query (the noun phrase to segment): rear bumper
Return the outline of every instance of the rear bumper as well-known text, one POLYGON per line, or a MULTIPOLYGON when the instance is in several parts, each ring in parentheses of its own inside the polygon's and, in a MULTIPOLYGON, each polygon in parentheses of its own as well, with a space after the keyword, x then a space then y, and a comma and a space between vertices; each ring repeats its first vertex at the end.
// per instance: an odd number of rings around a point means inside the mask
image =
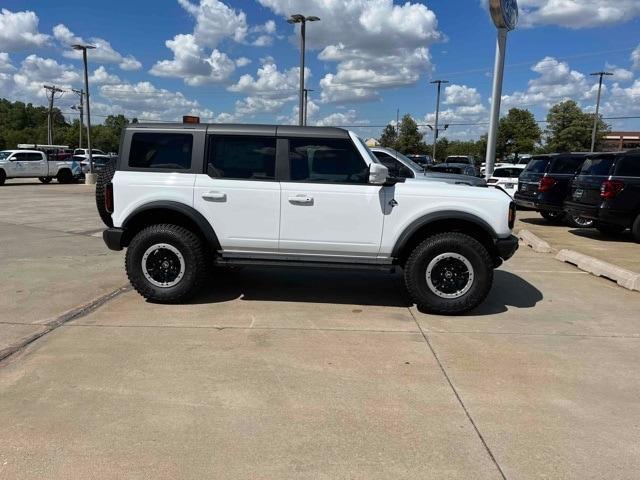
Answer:
POLYGON ((119 251, 123 249, 122 238, 124 233, 124 229, 111 227, 103 231, 103 239, 107 247, 111 250, 119 251))
POLYGON ((563 212, 564 210, 562 202, 558 203, 554 203, 535 201, 534 204, 534 208, 539 211, 552 212, 563 212))
POLYGON ((570 214, 597 221, 608 224, 617 225, 625 227, 630 227, 634 219, 632 211, 628 210, 620 210, 604 208, 600 205, 588 205, 582 204, 572 201, 567 201, 564 205, 565 210, 570 214))
POLYGON ((517 250, 519 246, 518 242, 518 238, 512 235, 507 238, 495 240, 495 246, 499 257, 503 260, 508 260, 514 255, 517 250))
POLYGON ((599 205, 588 205, 573 201, 565 201, 564 206, 564 210, 571 215, 577 216, 593 220, 598 220, 599 216, 599 205))
POLYGON ((518 207, 525 208, 535 209, 535 202, 534 204, 535 196, 524 196, 517 190, 514 194, 514 199, 518 207))

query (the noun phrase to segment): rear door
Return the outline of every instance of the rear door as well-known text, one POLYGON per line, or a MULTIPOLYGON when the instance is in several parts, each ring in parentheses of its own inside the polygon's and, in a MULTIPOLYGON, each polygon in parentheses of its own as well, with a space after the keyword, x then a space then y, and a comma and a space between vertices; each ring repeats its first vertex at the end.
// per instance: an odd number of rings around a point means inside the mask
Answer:
POLYGON ((205 173, 197 175, 194 193, 194 207, 204 215, 211 224, 225 252, 244 252, 273 253, 277 252, 280 221, 280 183, 276 180, 275 171, 276 146, 275 127, 256 128, 252 133, 225 131, 213 132, 207 139, 205 166, 205 173))
POLYGON ((27 175, 33 177, 39 177, 47 175, 47 159, 45 154, 41 152, 31 152, 26 155, 26 160, 25 162, 27 175))
POLYGON ((383 226, 383 215, 384 194, 382 186, 368 184, 368 166, 350 138, 338 138, 288 137, 289 150, 287 181, 282 181, 280 252, 307 255, 376 257, 379 251, 383 226))

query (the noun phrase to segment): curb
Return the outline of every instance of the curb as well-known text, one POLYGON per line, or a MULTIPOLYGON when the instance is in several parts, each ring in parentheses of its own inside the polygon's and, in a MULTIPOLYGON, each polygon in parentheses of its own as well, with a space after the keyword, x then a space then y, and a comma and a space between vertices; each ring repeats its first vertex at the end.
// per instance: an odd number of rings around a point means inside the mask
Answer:
POLYGON ((550 253, 554 252, 551 246, 545 241, 541 239, 531 232, 525 229, 524 229, 517 232, 517 237, 526 245, 532 248, 534 252, 541 253, 550 253))
POLYGON ((599 277, 604 277, 616 282, 620 286, 629 290, 640 291, 640 273, 633 272, 601 260, 567 249, 563 249, 557 254, 555 258, 560 261, 574 265, 578 268, 599 277))

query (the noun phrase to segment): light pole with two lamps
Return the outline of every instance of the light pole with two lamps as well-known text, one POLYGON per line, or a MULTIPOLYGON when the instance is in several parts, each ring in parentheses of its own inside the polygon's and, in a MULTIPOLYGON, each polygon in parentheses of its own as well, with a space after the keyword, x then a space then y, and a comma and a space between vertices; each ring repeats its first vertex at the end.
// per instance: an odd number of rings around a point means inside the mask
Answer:
POLYGON ((294 14, 286 21, 292 24, 301 23, 301 45, 300 76, 299 99, 299 125, 304 126, 305 106, 305 50, 306 22, 320 21, 320 18, 316 16, 310 16, 306 17, 300 14, 294 14))

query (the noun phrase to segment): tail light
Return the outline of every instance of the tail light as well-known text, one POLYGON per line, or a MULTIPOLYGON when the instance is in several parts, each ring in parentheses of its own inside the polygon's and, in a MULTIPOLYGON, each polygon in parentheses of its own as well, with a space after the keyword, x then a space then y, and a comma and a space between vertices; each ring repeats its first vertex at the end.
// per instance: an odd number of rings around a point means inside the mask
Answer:
POLYGON ((610 200, 616 197, 624 188, 624 183, 620 181, 616 180, 607 180, 602 183, 601 188, 600 194, 601 198, 606 200, 610 200))
POLYGON ((554 177, 545 176, 539 181, 538 188, 539 192, 547 192, 551 190, 557 183, 556 179, 552 178, 554 177))
POLYGON ((109 213, 113 213, 114 209, 113 185, 112 183, 108 183, 105 187, 104 202, 106 211, 109 213))
POLYGON ((510 229, 513 229, 516 219, 516 204, 513 202, 511 202, 509 208, 508 225, 510 229))

